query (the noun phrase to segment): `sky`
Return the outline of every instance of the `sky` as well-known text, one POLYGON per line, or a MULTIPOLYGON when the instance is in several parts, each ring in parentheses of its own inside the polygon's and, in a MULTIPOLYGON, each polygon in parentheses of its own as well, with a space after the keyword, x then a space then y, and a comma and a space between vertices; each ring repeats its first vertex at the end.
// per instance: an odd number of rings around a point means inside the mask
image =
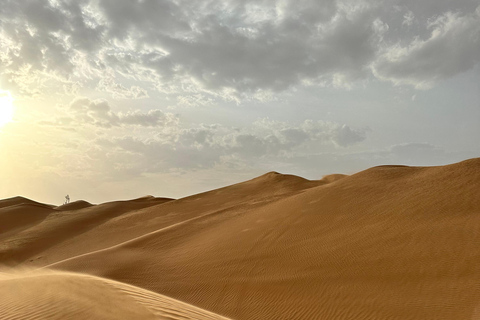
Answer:
POLYGON ((0 9, 0 109, 13 105, 13 118, 5 124, 0 118, 0 199, 20 195, 42 202, 61 204, 68 193, 73 201, 81 199, 94 203, 152 195, 177 198, 250 179, 269 171, 293 174, 315 180, 332 173, 352 174, 376 165, 393 164, 425 166, 448 164, 480 156, 480 5, 479 0, 370 0, 198 0, 3 0, 0 9))

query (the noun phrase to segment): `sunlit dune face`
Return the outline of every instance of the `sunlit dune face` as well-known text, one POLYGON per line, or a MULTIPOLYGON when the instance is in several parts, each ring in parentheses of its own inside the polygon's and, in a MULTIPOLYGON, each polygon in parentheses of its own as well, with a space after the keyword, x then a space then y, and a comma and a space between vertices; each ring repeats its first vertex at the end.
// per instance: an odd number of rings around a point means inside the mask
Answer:
POLYGON ((12 121, 13 117, 14 110, 13 103, 13 99, 11 96, 10 92, 6 91, 0 91, 0 127, 1 127, 8 123, 12 121))

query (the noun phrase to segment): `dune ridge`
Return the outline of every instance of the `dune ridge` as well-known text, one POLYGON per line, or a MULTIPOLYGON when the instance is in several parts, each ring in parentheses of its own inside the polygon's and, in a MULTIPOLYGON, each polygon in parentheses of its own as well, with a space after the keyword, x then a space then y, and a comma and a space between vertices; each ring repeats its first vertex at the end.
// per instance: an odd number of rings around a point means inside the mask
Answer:
POLYGON ((480 315, 480 250, 477 245, 480 232, 480 157, 450 165, 433 167, 377 166, 349 176, 336 174, 314 181, 274 172, 237 184, 180 199, 151 204, 150 197, 99 205, 69 212, 55 212, 32 227, 11 233, 0 244, 0 263, 17 268, 30 267, 59 272, 74 272, 119 282, 164 295, 234 319, 474 319, 480 315))
POLYGON ((65 204, 55 207, 56 210, 64 211, 77 210, 87 208, 93 206, 92 204, 86 201, 82 200, 77 200, 79 201, 76 201, 65 204))
POLYGON ((14 197, 5 199, 0 199, 0 208, 3 208, 11 206, 20 205, 34 205, 43 207, 54 208, 54 206, 37 202, 26 198, 25 197, 17 196, 18 197, 14 197))

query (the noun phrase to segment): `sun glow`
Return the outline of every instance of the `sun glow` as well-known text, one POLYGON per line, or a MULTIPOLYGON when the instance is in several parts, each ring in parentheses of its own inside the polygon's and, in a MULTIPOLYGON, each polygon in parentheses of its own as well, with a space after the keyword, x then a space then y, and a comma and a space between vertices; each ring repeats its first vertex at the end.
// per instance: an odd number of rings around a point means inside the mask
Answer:
POLYGON ((13 104, 13 99, 9 91, 1 91, 0 89, 0 127, 1 127, 10 122, 13 120, 14 109, 13 104))

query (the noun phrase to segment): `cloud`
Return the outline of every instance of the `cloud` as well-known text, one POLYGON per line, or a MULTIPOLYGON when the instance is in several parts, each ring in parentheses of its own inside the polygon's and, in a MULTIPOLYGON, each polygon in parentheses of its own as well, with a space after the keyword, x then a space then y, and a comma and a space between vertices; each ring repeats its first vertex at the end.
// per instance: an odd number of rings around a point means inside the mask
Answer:
POLYGON ((356 78, 368 71, 368 65, 375 54, 376 46, 379 39, 374 23, 376 17, 371 13, 378 7, 374 5, 345 6, 332 1, 304 1, 300 4, 287 1, 284 6, 250 1, 246 2, 229 1, 224 6, 224 11, 213 10, 214 7, 196 8, 197 15, 190 21, 193 31, 182 37, 173 37, 169 34, 145 32, 144 34, 149 40, 145 54, 141 60, 156 72, 160 79, 170 80, 174 78, 179 80, 192 79, 204 89, 213 90, 232 88, 239 92, 253 92, 263 90, 281 91, 305 81, 331 80, 335 76, 342 75, 350 80, 356 78), (257 18, 251 16, 251 5, 255 5, 257 9, 268 13, 265 17, 257 18), (157 51, 152 46, 152 42, 157 44, 157 51), (314 15, 311 11, 318 12, 325 14, 314 15))
POLYGON ((39 93, 45 88, 44 83, 48 80, 66 82, 73 77, 78 67, 79 54, 93 54, 102 47, 102 39, 103 27, 90 23, 86 20, 81 6, 85 5, 86 1, 48 1, 44 0, 36 1, 17 1, 7 0, 2 2, 0 13, 2 24, 0 30, 0 41, 2 45, 0 63, 2 70, 0 74, 0 80, 3 87, 12 91, 17 95, 34 95, 39 93))
POLYGON ((132 86, 128 88, 123 85, 119 83, 115 82, 115 76, 106 76, 100 80, 97 86, 97 90, 105 92, 110 93, 112 98, 119 99, 140 99, 149 97, 147 90, 144 89, 138 86, 132 86))
POLYGON ((366 139, 365 138, 366 130, 355 130, 346 125, 341 125, 343 126, 339 127, 335 130, 334 138, 333 136, 333 141, 340 146, 345 147, 349 146, 362 141, 366 139))
POLYGON ((170 113, 165 113, 160 110, 151 110, 144 112, 138 110, 125 112, 116 112, 112 111, 109 103, 104 100, 93 100, 86 98, 78 98, 71 102, 66 111, 66 115, 58 117, 52 121, 41 121, 40 124, 47 125, 76 127, 81 124, 87 124, 99 127, 107 128, 125 126, 156 127, 166 126, 177 121, 176 117, 170 113))
POLYGON ((108 92, 115 98, 137 98, 149 96, 146 87, 193 97, 200 94, 215 98, 234 100, 256 97, 263 92, 279 92, 306 85, 330 85, 341 88, 348 87, 356 81, 373 77, 398 84, 423 88, 432 86, 436 82, 473 68, 478 63, 480 41, 478 37, 480 21, 478 4, 471 0, 437 3, 412 1, 290 0, 272 2, 256 0, 202 1, 173 0, 157 1, 97 0, 21 1, 5 0, 0 11, 2 25, 0 31, 0 80, 4 88, 21 95, 32 95, 40 92, 46 81, 67 84, 75 83, 99 91, 108 92))
POLYGON ((339 147, 345 148, 365 140, 365 130, 357 130, 338 123, 308 120, 297 125, 266 119, 260 119, 249 127, 237 128, 218 125, 200 125, 195 128, 180 128, 178 124, 172 125, 170 129, 145 138, 127 136, 114 138, 99 137, 95 143, 103 150, 109 150, 108 154, 117 154, 119 160, 125 155, 128 163, 130 156, 135 155, 135 161, 136 173, 155 172, 164 172, 170 170, 195 170, 209 168, 224 164, 254 163, 261 159, 267 161, 288 162, 290 157, 296 154, 306 154, 339 147))
POLYGON ((404 19, 402 23, 402 25, 411 26, 413 24, 415 17, 412 11, 407 11, 409 12, 405 13, 404 17, 403 17, 404 19))
POLYGON ((473 68, 480 60, 480 6, 472 12, 461 14, 457 12, 447 12, 428 21, 426 27, 431 32, 427 39, 414 38, 411 42, 404 45, 398 43, 387 48, 377 61, 373 65, 373 69, 376 76, 382 79, 391 81, 396 84, 405 84, 412 85, 418 88, 430 88, 436 81, 448 78, 473 68))

